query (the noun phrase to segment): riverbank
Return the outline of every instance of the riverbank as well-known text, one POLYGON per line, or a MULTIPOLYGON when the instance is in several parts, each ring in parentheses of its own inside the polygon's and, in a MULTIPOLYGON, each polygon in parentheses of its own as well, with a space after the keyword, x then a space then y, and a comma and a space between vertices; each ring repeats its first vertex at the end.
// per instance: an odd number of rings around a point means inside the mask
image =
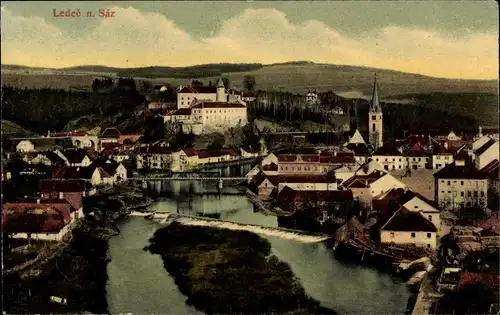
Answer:
POLYGON ((154 201, 142 195, 133 185, 121 185, 84 199, 84 211, 87 215, 85 219, 79 220, 66 239, 62 242, 49 244, 36 244, 35 251, 31 250, 27 251, 15 250, 8 252, 4 252, 4 259, 15 258, 16 263, 12 263, 9 267, 12 272, 4 274, 4 310, 10 313, 74 313, 89 312, 101 314, 108 312, 106 297, 107 265, 110 260, 107 254, 109 238, 120 233, 114 221, 127 214, 133 209, 147 206, 154 201), (66 304, 51 303, 51 296, 67 300, 66 304))
POLYGON ((241 313, 318 314, 336 314, 334 311, 321 307, 319 302, 307 296, 302 286, 287 264, 282 262, 275 256, 270 254, 270 243, 256 234, 244 231, 231 231, 198 226, 184 226, 177 223, 172 224, 157 231, 151 240, 151 245, 145 249, 161 256, 166 270, 173 276, 181 292, 189 297, 187 303, 209 314, 224 313, 228 314, 241 313))
POLYGON ((265 215, 276 216, 288 216, 292 215, 292 213, 284 211, 280 209, 273 206, 271 202, 265 201, 263 200, 249 189, 247 187, 246 190, 246 194, 249 199, 259 212, 265 215))

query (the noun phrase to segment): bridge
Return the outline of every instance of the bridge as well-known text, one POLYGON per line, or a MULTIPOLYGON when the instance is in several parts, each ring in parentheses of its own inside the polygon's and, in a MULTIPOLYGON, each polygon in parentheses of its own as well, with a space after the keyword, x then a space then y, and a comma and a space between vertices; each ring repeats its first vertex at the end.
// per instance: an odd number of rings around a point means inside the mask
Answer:
POLYGON ((241 181, 246 180, 246 177, 133 177, 125 179, 128 181, 190 181, 194 180, 201 181, 241 181))

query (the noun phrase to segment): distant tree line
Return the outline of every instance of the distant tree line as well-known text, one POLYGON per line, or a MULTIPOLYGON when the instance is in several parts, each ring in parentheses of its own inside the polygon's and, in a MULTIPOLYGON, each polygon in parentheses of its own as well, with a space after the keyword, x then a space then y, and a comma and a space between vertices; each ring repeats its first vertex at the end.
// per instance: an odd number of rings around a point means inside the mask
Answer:
MULTIPOLYGON (((102 92, 123 91, 133 91, 138 90, 134 78, 122 78, 120 77, 117 82, 116 86, 111 78, 98 79, 98 78, 94 79, 92 85, 92 92, 102 92)), ((142 88, 144 89, 148 89, 147 83, 143 83, 142 88)))
POLYGON ((179 67, 175 68, 171 67, 149 67, 123 70, 118 72, 118 76, 125 77, 138 77, 153 78, 160 77, 183 78, 190 78, 197 77, 195 78, 207 77, 220 76, 224 73, 231 72, 244 72, 258 70, 264 66, 261 64, 208 64, 204 65, 200 65, 185 67, 179 67))
POLYGON ((53 89, 21 89, 3 85, 2 90, 2 109, 3 119, 9 120, 27 129, 43 135, 49 130, 61 130, 70 120, 101 111, 103 115, 114 115, 118 112, 129 111, 138 106, 146 103, 145 98, 135 90, 115 91, 109 93, 75 92, 53 89))

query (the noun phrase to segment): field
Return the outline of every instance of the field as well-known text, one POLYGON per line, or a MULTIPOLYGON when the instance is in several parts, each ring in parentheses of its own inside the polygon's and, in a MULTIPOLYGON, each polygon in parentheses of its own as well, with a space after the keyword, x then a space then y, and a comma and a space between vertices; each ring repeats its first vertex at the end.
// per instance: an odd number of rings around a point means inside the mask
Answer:
MULTIPOLYGON (((256 70, 245 72, 227 72, 222 75, 230 79, 231 87, 241 90, 244 75, 249 74, 255 76, 257 83, 257 89, 266 90, 282 90, 297 93, 303 93, 309 90, 332 91, 341 95, 345 93, 371 95, 374 72, 377 72, 381 97, 413 93, 452 92, 497 93, 498 89, 497 80, 464 80, 442 79, 388 70, 359 67, 321 64, 286 64, 284 65, 269 65, 256 70)), ((2 73, 3 84, 14 85, 12 86, 67 88, 74 86, 90 85, 94 77, 101 76, 98 74, 94 75, 64 75, 60 74, 50 75, 34 75, 24 74, 2 73)), ((174 85, 190 83, 190 78, 162 78, 146 79, 155 84, 168 83, 174 85)), ((219 77, 212 77, 197 78, 206 84, 210 81, 215 83, 219 77)), ((137 77, 138 81, 146 78, 137 77)))

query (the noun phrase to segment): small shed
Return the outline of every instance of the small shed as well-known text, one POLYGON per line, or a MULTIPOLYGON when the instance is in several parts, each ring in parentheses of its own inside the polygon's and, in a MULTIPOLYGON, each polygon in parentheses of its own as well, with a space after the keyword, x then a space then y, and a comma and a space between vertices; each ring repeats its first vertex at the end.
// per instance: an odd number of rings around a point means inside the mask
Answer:
POLYGON ((335 233, 335 239, 338 241, 345 241, 349 239, 363 239, 364 237, 365 229, 364 225, 360 223, 358 219, 356 217, 352 217, 351 219, 344 224, 339 228, 337 230, 335 233))

